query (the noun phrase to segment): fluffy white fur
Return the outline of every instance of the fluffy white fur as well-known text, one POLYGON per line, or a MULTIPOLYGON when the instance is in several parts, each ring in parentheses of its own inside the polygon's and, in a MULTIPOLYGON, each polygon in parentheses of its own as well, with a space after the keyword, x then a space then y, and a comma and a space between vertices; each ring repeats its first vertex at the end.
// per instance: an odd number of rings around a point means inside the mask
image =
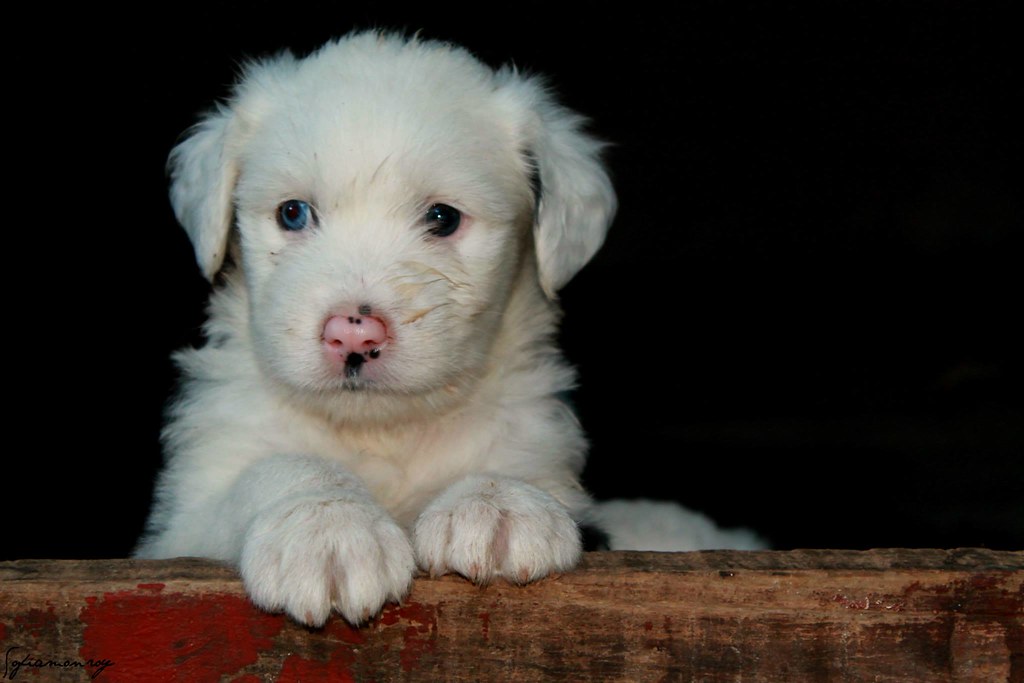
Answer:
POLYGON ((235 562, 255 603, 313 625, 322 624, 333 609, 357 623, 406 593, 417 565, 433 573, 458 572, 480 583, 499 577, 522 583, 575 565, 582 549, 576 524, 591 503, 577 481, 586 446, 575 418, 558 396, 573 387, 574 375, 553 344, 559 312, 552 296, 599 248, 615 210, 615 195, 599 158, 600 144, 582 131, 580 118, 556 104, 541 82, 509 68, 493 71, 456 46, 364 32, 343 38, 300 60, 288 54, 247 66, 229 101, 200 122, 171 154, 172 203, 207 277, 218 282, 210 304, 206 346, 177 354, 184 383, 164 431, 168 461, 158 483, 156 505, 136 554, 142 557, 205 556, 235 562), (367 304, 388 323, 389 341, 381 357, 357 377, 347 377, 323 359, 321 332, 332 311, 367 304), (428 234, 423 212, 437 202, 460 209, 463 223, 449 238, 428 234), (277 208, 292 198, 310 203, 316 223, 303 231, 285 232, 276 220, 277 208))
POLYGON ((433 574, 457 572, 479 583, 501 578, 521 583, 574 567, 582 551, 578 527, 591 502, 578 483, 586 447, 579 426, 559 396, 574 386, 574 374, 553 344, 559 313, 553 294, 587 262, 602 243, 617 203, 599 156, 601 145, 581 130, 582 119, 558 105, 540 81, 509 68, 492 70, 458 47, 363 32, 331 43, 302 60, 286 54, 247 66, 230 100, 196 125, 170 156, 172 204, 206 276, 217 283, 210 302, 206 346, 176 354, 184 380, 164 433, 167 459, 146 534, 137 549, 138 557, 206 556, 236 563, 254 603, 312 625, 322 624, 333 610, 358 623, 406 593, 417 565, 433 574), (366 305, 387 322, 389 340, 380 357, 353 378, 324 360, 322 331, 332 313, 366 305), (464 220, 451 237, 431 235, 423 218, 428 207, 439 202, 458 208, 464 220), (277 221, 278 207, 293 198, 310 203, 316 219, 303 231, 284 231, 277 221))
POLYGON ((608 534, 610 547, 617 549, 639 549, 652 551, 675 552, 720 549, 761 550, 770 548, 768 542, 751 530, 745 528, 723 529, 704 514, 687 509, 671 501, 641 500, 612 500, 599 503, 592 508, 588 516, 588 520, 608 534))

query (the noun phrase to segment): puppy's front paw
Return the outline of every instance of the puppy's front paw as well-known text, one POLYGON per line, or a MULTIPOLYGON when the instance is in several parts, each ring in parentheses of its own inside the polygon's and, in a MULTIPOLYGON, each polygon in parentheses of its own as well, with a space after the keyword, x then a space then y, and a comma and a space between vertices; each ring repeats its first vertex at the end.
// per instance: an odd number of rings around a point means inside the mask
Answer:
POLYGON ((480 584, 499 577, 518 583, 527 583, 553 572, 570 570, 577 564, 582 551, 580 532, 565 507, 547 493, 534 486, 513 479, 473 476, 459 482, 448 489, 424 510, 417 520, 414 532, 416 550, 420 566, 434 575, 455 571, 480 584))
POLYGON ((278 505, 257 517, 246 537, 240 563, 242 578, 252 601, 258 606, 272 612, 284 611, 297 621, 312 626, 322 626, 333 608, 352 624, 362 623, 381 609, 386 602, 399 600, 408 592, 416 565, 408 537, 384 511, 371 503, 341 499, 312 498, 278 505))

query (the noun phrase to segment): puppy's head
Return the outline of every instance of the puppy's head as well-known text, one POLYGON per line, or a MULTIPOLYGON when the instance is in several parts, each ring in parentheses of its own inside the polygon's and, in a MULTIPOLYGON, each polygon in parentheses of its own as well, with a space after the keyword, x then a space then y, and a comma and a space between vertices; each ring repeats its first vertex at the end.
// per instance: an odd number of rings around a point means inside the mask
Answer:
POLYGON ((248 66, 229 103, 202 120, 170 155, 172 206, 193 242, 202 272, 211 280, 221 267, 235 225, 248 298, 249 334, 262 370, 282 386, 319 397, 341 395, 430 396, 480 372, 513 292, 524 287, 524 273, 550 297, 588 261, 602 242, 615 208, 615 196, 598 156, 601 145, 581 132, 581 119, 557 105, 538 81, 508 69, 493 71, 459 48, 367 32, 344 38, 301 60, 285 55, 248 66))

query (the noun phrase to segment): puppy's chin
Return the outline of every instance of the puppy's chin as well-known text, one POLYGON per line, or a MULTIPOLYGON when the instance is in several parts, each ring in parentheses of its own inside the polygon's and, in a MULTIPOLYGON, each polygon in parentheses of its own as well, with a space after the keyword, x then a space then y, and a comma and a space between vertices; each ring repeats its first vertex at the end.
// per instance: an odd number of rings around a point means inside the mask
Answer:
POLYGON ((428 420, 457 409, 466 403, 473 392, 474 384, 468 373, 433 388, 420 391, 399 390, 382 382, 357 377, 341 378, 300 387, 290 383, 274 382, 288 403, 340 426, 373 428, 380 426, 393 426, 398 423, 428 420))

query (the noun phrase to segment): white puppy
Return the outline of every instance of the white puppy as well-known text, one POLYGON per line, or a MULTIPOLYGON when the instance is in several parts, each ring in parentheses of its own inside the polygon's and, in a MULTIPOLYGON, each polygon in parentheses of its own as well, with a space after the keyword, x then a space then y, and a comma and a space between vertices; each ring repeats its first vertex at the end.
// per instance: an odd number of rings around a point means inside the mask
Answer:
POLYGON ((509 68, 492 70, 458 47, 371 32, 345 37, 300 60, 288 54, 247 66, 229 102, 202 120, 170 155, 172 205, 192 241, 203 272, 218 283, 211 300, 204 347, 177 354, 184 382, 164 433, 168 458, 139 557, 203 556, 236 562, 254 603, 312 625, 323 624, 332 609, 358 623, 406 593, 417 565, 433 574, 456 572, 480 583, 499 578, 523 583, 574 567, 582 551, 578 521, 591 502, 578 483, 586 442, 561 396, 574 385, 574 374, 553 344, 559 312, 553 296, 599 249, 615 210, 615 194, 599 158, 601 145, 581 130, 582 119, 558 105, 540 81, 509 68))

